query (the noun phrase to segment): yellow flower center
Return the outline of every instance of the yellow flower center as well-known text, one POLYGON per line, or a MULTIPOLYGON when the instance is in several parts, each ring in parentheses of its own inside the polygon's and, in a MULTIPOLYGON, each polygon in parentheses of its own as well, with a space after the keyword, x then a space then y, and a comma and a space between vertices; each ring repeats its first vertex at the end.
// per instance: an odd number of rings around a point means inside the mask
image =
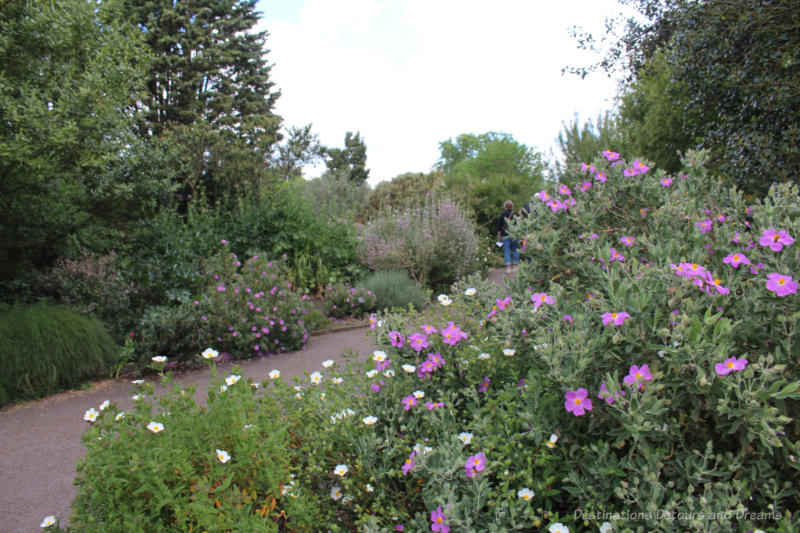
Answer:
POLYGON ((440 524, 444 521, 443 520, 441 517, 437 517, 436 520, 437 523, 440 524))
POLYGON ((612 313, 611 315, 613 319, 616 319, 617 317, 617 313, 612 313))
POLYGON ((699 267, 699 265, 697 264, 692 264, 691 267, 693 270, 697 270, 699 267))
POLYGON ((411 459, 406 459, 405 462, 405 464, 410 464, 412 463, 411 459))
POLYGON ((738 262, 740 259, 738 255, 734 255, 733 258, 733 260, 738 262))
POLYGON ((773 234, 773 242, 777 242, 780 238, 780 236, 779 234, 775 234, 774 236, 773 234))
POLYGON ((638 379, 642 377, 642 374, 640 372, 636 372, 635 375, 636 378, 638 379))
POLYGON ((714 283, 715 285, 719 285, 721 284, 721 280, 719 279, 714 279, 714 283))
POLYGON ((546 299, 546 295, 542 295, 540 298, 542 302, 543 300, 543 303, 546 299))
POLYGON ((733 362, 729 362, 731 361, 727 362, 727 367, 732 369, 734 366, 733 362))
POLYGON ((582 400, 580 398, 576 398, 575 400, 575 404, 578 405, 580 405, 582 400))
POLYGON ((786 280, 785 278, 780 278, 777 283, 782 286, 783 285, 785 284, 786 280))

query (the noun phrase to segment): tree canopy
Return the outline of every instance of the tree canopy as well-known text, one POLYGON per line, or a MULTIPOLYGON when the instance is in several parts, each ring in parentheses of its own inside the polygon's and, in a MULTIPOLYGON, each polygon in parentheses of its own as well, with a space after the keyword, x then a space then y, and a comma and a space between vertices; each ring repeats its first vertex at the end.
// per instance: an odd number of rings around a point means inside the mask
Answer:
POLYGON ((359 132, 353 133, 348 131, 345 136, 344 144, 344 148, 327 148, 325 152, 327 156, 326 163, 328 172, 336 174, 343 173, 347 175, 349 180, 357 184, 362 184, 366 182, 369 177, 370 170, 366 168, 367 162, 366 145, 359 132))

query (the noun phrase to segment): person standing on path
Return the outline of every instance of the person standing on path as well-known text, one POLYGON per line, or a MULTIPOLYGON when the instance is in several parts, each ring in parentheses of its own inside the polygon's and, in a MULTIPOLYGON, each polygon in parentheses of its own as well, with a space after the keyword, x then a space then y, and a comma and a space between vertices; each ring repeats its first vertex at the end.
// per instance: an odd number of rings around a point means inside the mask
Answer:
POLYGON ((513 210, 514 206, 513 201, 507 200, 504 204, 504 211, 499 217, 496 222, 497 238, 498 245, 502 244, 504 251, 504 256, 507 272, 511 271, 512 267, 517 267, 519 263, 519 245, 517 241, 508 235, 508 221, 512 219, 516 216, 513 210))

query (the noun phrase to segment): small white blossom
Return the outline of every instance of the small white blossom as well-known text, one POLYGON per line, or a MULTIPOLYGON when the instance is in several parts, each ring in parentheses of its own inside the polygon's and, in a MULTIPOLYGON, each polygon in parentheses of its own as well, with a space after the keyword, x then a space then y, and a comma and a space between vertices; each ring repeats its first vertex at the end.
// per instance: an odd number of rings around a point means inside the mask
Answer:
POLYGON ((125 413, 126 412, 122 411, 118 413, 115 418, 115 421, 119 421, 123 419, 125 417, 125 413))
POLYGON ((491 357, 489 353, 484 352, 478 355, 479 360, 480 359, 485 360, 490 359, 490 357, 491 357))
POLYGON ((413 373, 416 371, 416 367, 412 365, 408 364, 403 364, 402 367, 403 370, 408 373, 413 373))
POLYGON ((334 365, 335 361, 331 359, 330 359, 322 362, 322 366, 325 368, 329 368, 334 365))
POLYGON ((339 464, 334 468, 333 473, 338 476, 344 476, 349 471, 349 467, 347 465, 343 464, 339 464))
POLYGON ((217 358, 219 354, 218 353, 217 351, 210 348, 205 349, 201 354, 204 359, 213 359, 217 358))
POLYGON ((268 377, 273 380, 278 378, 279 376, 280 378, 280 371, 276 369, 274 369, 269 372, 268 377))
POLYGON ((241 378, 241 376, 239 375, 231 375, 227 377, 226 378, 226 383, 228 386, 232 386, 238 382, 241 378))
POLYGON ((476 294, 477 290, 474 288, 467 288, 464 293, 467 296, 472 296, 476 294))
POLYGON ((102 411, 109 407, 110 405, 110 401, 108 400, 106 400, 102 402, 99 407, 99 410, 102 411))
POLYGON ((151 360, 155 363, 164 363, 167 361, 167 357, 162 355, 158 355, 151 358, 151 360))
POLYGON ((452 300, 446 295, 442 294, 437 297, 437 298, 441 305, 448 306, 452 304, 452 300))
POLYGON ((342 497, 342 491, 341 487, 335 486, 331 489, 330 494, 331 498, 336 501, 340 500, 342 497))
POLYGON ((546 446, 550 448, 554 448, 556 443, 559 437, 555 434, 551 434, 550 439, 546 442, 546 446))
POLYGON ((378 372, 376 369, 372 369, 366 372, 366 376, 369 378, 373 378, 377 373, 378 372))
POLYGON ((228 386, 224 384, 220 386, 220 391, 224 393, 225 392, 228 390, 228 386))
POLYGON ((609 533, 612 531, 612 527, 611 523, 606 521, 601 524, 599 528, 599 532, 602 533, 609 533))
POLYGON ((134 401, 138 401, 144 399, 145 395, 141 394, 136 394, 132 396, 132 400, 134 401))
POLYGON ((216 449, 216 455, 218 459, 222 464, 227 463, 230 459, 231 458, 228 452, 224 450, 218 449, 216 449))
POLYGON ((395 371, 392 369, 388 369, 383 373, 385 377, 392 377, 395 375, 395 371))
POLYGON ((131 383, 135 385, 141 385, 145 383, 145 380, 143 379, 135 379, 137 380, 132 380, 131 383))
POLYGON ((528 488, 523 488, 519 490, 517 494, 519 498, 525 500, 525 501, 529 501, 533 498, 535 494, 534 491, 528 488))
POLYGON ((343 378, 339 377, 333 377, 331 381, 335 384, 339 384, 343 383, 343 378))
POLYGON ((469 445, 471 443, 473 436, 473 434, 468 432, 463 432, 458 435, 458 439, 465 445, 469 445))
POLYGON ((40 528, 47 528, 51 526, 55 525, 56 521, 55 517, 52 515, 45 517, 40 525, 40 528))
POLYGON ((415 398, 420 399, 424 397, 425 395, 424 391, 418 390, 412 393, 415 398))
POLYGON ((507 348, 503 349, 503 354, 506 356, 513 356, 515 353, 515 349, 510 348, 507 348))
POLYGON ((318 385, 320 384, 322 380, 322 376, 320 372, 313 372, 309 377, 310 380, 312 384, 318 385))
POLYGON ((386 360, 387 356, 387 355, 384 351, 378 350, 374 352, 373 351, 373 355, 372 359, 377 362, 382 362, 386 360))
POLYGON ((157 433, 164 430, 164 426, 162 423, 151 421, 146 427, 148 428, 147 429, 154 433, 157 433))
POLYGON ((555 523, 551 525, 548 528, 549 533, 569 533, 569 528, 561 523, 555 523))
POLYGON ((372 485, 368 483, 368 484, 365 485, 365 490, 370 493, 374 491, 374 489, 372 485))
POLYGON ((365 425, 371 425, 375 424, 378 420, 378 418, 374 416, 370 415, 371 416, 364 417, 362 420, 365 425))

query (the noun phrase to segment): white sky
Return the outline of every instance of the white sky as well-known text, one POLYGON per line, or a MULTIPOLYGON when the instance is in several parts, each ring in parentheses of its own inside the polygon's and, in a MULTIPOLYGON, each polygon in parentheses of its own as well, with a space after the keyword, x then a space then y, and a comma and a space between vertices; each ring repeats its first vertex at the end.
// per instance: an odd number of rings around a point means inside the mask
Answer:
MULTIPOLYGON (((371 185, 405 172, 429 171, 439 156, 438 143, 463 133, 508 132, 517 140, 549 156, 562 125, 577 114, 583 121, 613 107, 616 83, 600 72, 584 79, 561 72, 562 67, 587 65, 597 57, 579 50, 567 30, 574 24, 602 36, 606 15, 616 15, 623 9, 613 0, 262 0, 257 5, 263 16, 260 27, 269 31, 267 60, 273 64, 272 79, 282 93, 275 108, 286 126, 313 123, 312 129, 326 146, 342 147, 346 131, 359 132, 366 143, 371 185)), ((319 175, 321 169, 309 169, 307 176, 319 175)))

